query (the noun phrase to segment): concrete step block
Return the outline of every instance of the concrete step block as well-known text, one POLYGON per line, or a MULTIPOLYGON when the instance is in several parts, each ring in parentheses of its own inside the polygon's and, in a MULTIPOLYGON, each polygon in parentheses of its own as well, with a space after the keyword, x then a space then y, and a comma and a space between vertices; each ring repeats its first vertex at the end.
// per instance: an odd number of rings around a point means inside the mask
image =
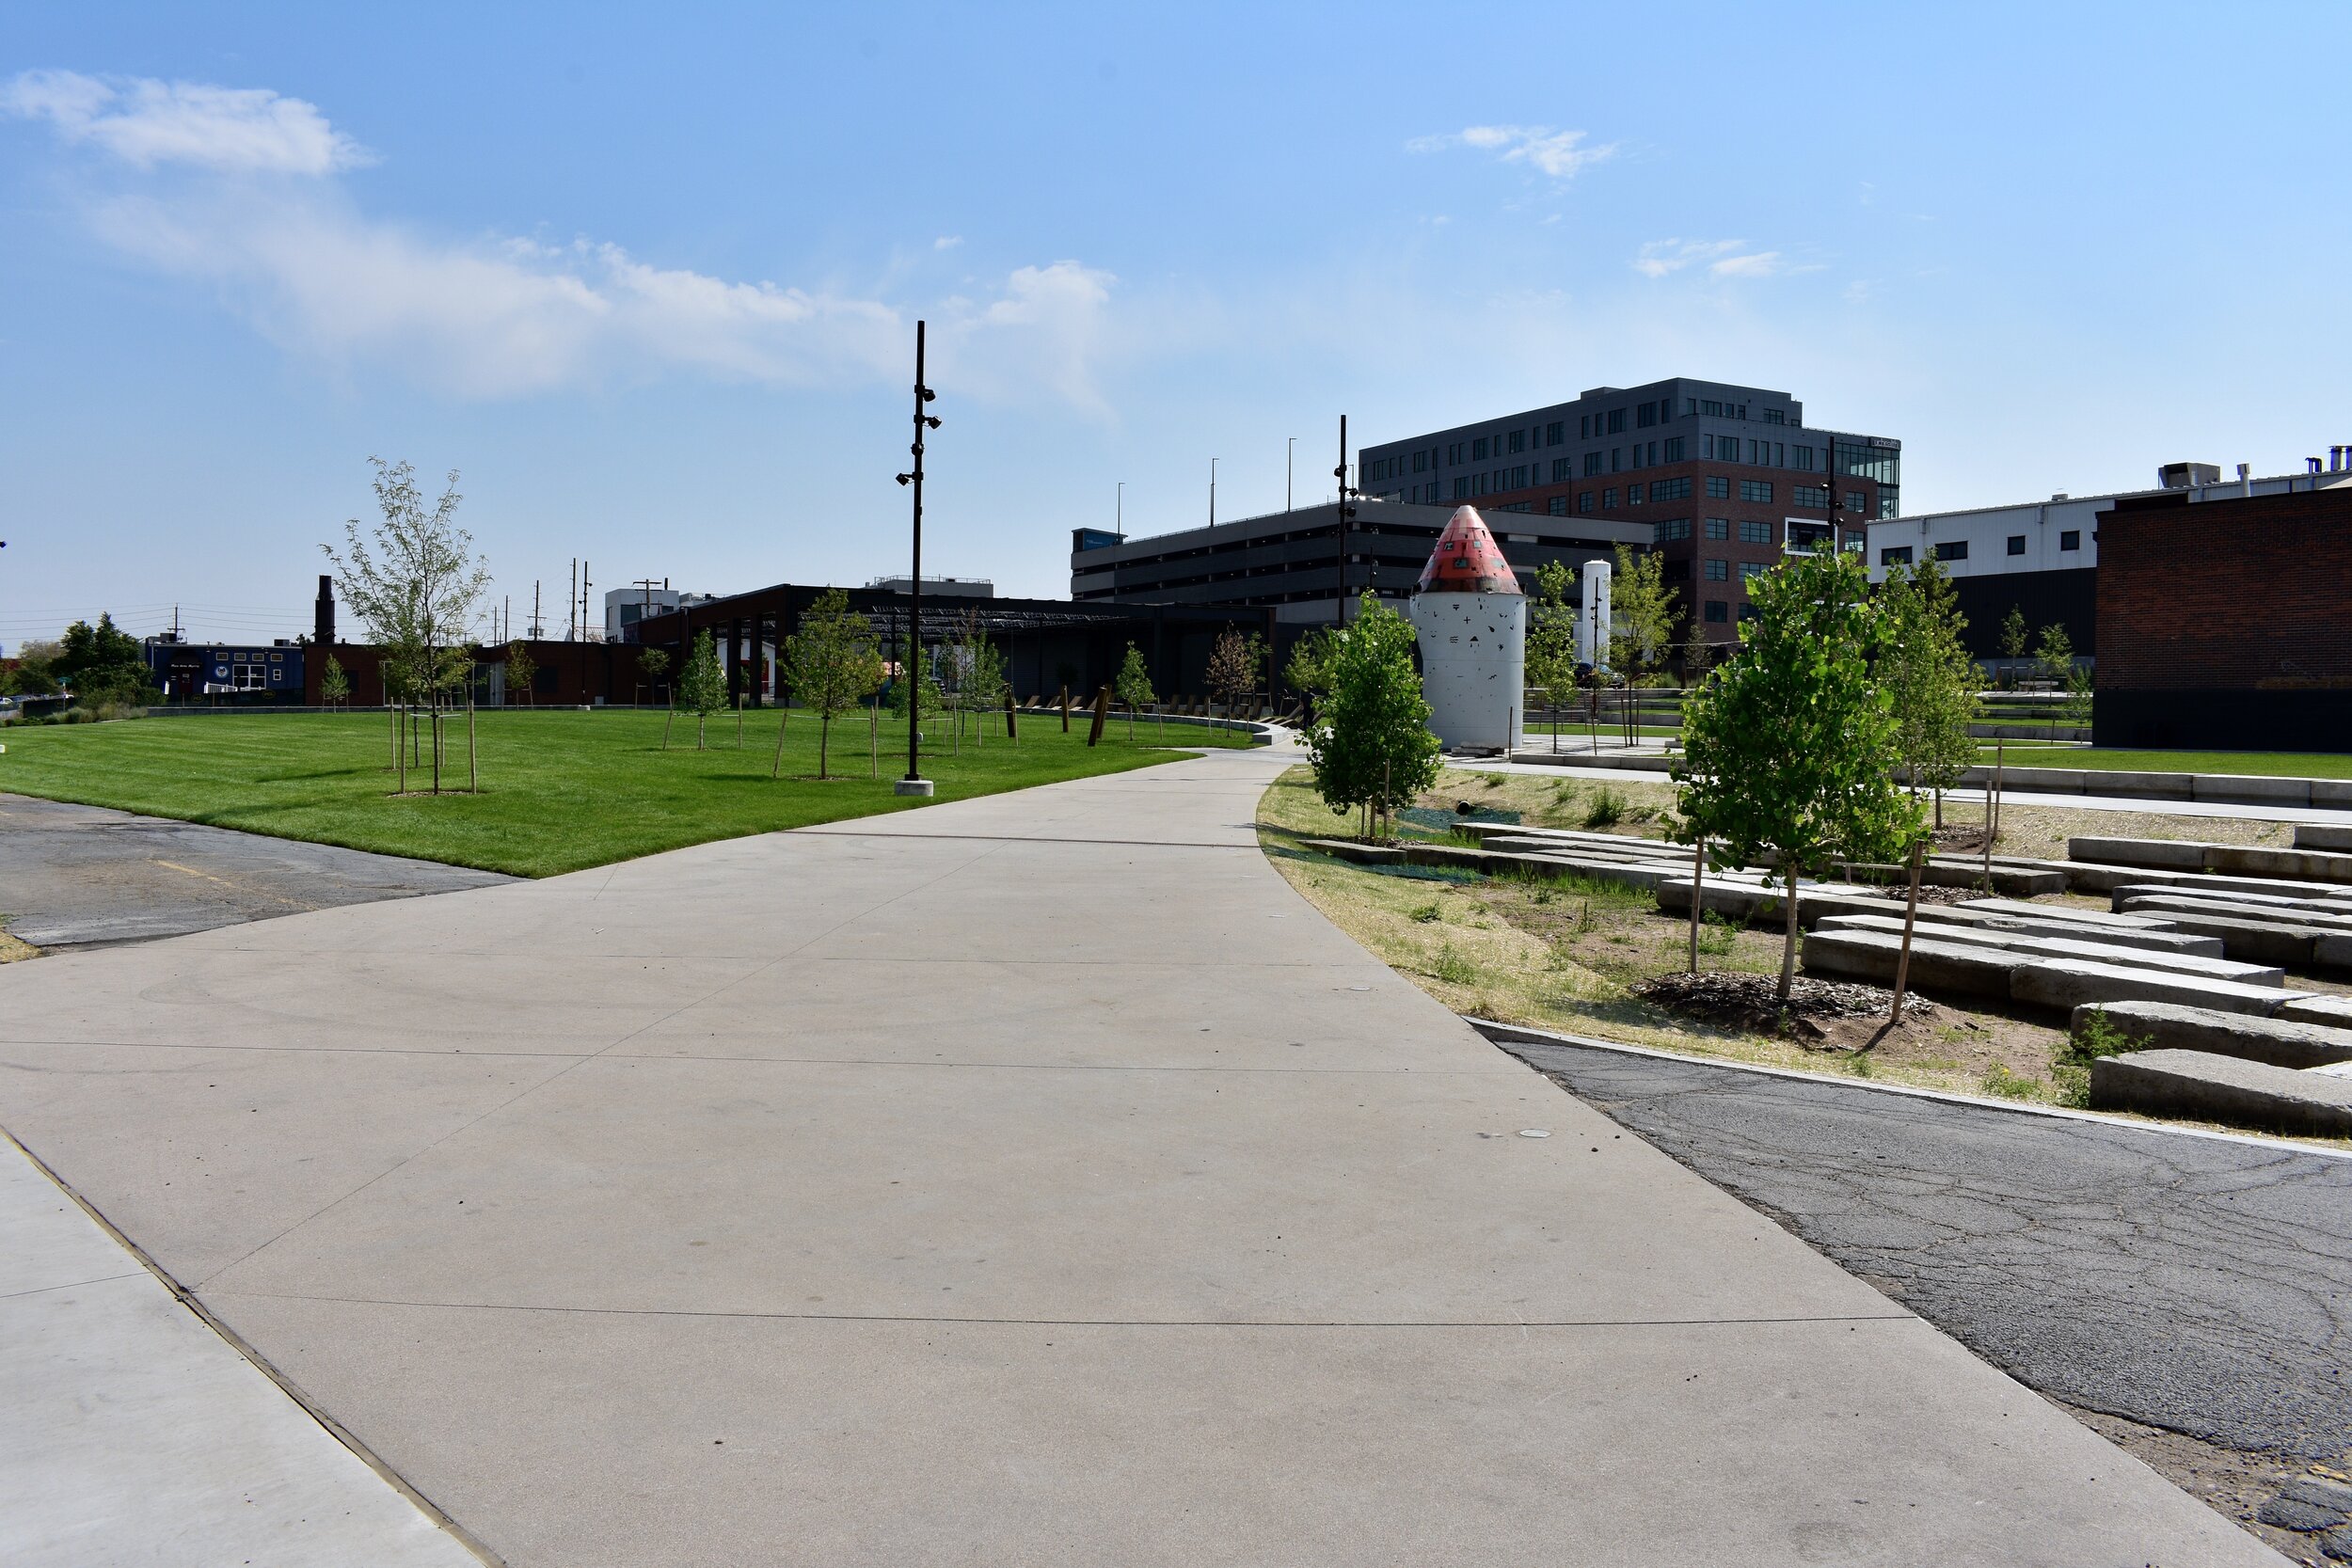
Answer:
POLYGON ((2180 892, 2128 895, 2122 900, 2122 912, 2167 918, 2173 913, 2205 914, 2286 926, 2297 926, 2317 929, 2352 931, 2352 914, 2335 913, 2303 905, 2247 901, 2235 895, 2216 895, 2204 896, 2180 892))
POLYGON ((2352 892, 2335 884, 2279 879, 2229 877, 2211 874, 2176 874, 2141 870, 2131 873, 2128 880, 2118 883, 2115 892, 2130 888, 2148 893, 2185 893, 2226 895, 2253 895, 2265 898, 2282 898, 2294 901, 2315 901, 2329 907, 2352 904, 2352 892))
POLYGON ((2321 851, 2233 845, 2216 845, 2208 847, 2205 868, 2217 873, 2266 877, 2294 878, 2327 883, 2352 884, 2352 855, 2321 851))
POLYGON ((2306 823, 2296 826, 2294 843, 2295 848, 2340 852, 2352 852, 2352 825, 2322 824, 2306 823))
POLYGON ((2168 883, 2124 883, 2116 888, 2110 900, 2120 911, 2122 903, 2131 898, 2184 898, 2201 901, 2258 905, 2290 911, 2310 911, 2322 913, 2352 916, 2352 895, 2274 892, 2239 879, 2183 879, 2168 883))
POLYGON ((2191 774, 2192 799, 2199 800, 2306 806, 2311 804, 2311 780, 2303 777, 2213 774, 2191 774))
POLYGON ((2194 784, 2193 775, 2172 772, 2133 772, 2101 769, 2085 769, 2084 793, 2091 795, 2177 800, 2193 799, 2194 784))
POLYGON ((1996 898, 1967 900, 1954 908, 1986 913, 2030 919, 2059 920, 2091 928, 2113 929, 2162 930, 2168 923, 2155 917, 1996 898))
POLYGON ((2291 1069, 2200 1051, 2154 1050, 2103 1058, 2091 1064, 2090 1099, 2095 1108, 2210 1119, 2293 1133, 2329 1136, 2352 1135, 2352 1079, 2317 1071, 2291 1069))
POLYGON ((1931 922, 1966 927, 1980 927, 2087 940, 2166 951, 2224 957, 2220 940, 2165 928, 2098 926, 2067 918, 2075 911, 2058 906, 2048 907, 2046 913, 2026 914, 1979 911, 1968 905, 1942 906, 1922 904, 1917 914, 1922 926, 1931 922))
POLYGON ((2300 993, 2275 987, 2249 985, 2227 980, 2169 974, 2148 969, 2080 959, 2035 958, 2021 962, 2010 974, 2010 997, 2018 1003, 2069 1012, 2081 1005, 2135 1000, 2170 1002, 2263 1017, 2274 1015, 2284 1001, 2300 993))
POLYGON ((2093 1011, 2103 1012, 2115 1028, 2141 1042, 2144 1048, 2202 1051, 2298 1070, 2352 1062, 2352 1030, 2280 1017, 2253 1017, 2201 1006, 2145 1001, 2123 1001, 2076 1007, 2072 1022, 2078 1034, 2093 1011))
MULTIPOLYGON (((1767 885, 1759 881, 1710 875, 1706 881, 1702 908, 1740 922, 1779 924, 1786 890, 1777 883, 1767 885)), ((1892 902, 1871 891, 1846 884, 1799 883, 1798 916, 1801 928, 1810 929, 1830 913, 1883 913, 1892 902)), ((1661 911, 1687 915, 1691 907, 1691 879, 1687 873, 1661 878, 1655 891, 1661 911)))
POLYGON ((2198 911, 2172 910, 2165 912, 2169 926, 2183 931, 2217 937, 2222 942, 2225 956, 2243 961, 2280 964, 2292 969, 2311 968, 2318 937, 2328 933, 2304 927, 2294 927, 2198 911))
MULTIPOLYGON (((2074 937, 1979 927, 1965 928, 1966 935, 1939 936, 1938 940, 1988 946, 2021 956, 2074 958, 2142 968, 2186 976, 2201 976, 2260 986, 2284 986, 2284 973, 2280 967, 2249 964, 2217 957, 2205 957, 2139 948, 2074 937)), ((1816 929, 1826 931, 1867 931, 1900 938, 1901 917, 1838 915, 1825 918, 1816 929)))
POLYGON ((2322 993, 2291 1000, 2281 1006, 2276 1017, 2342 1028, 2352 1028, 2352 996, 2322 993))
POLYGON ((2208 846, 2198 842, 2078 836, 2068 839, 2068 854, 2072 861, 2194 872, 2205 869, 2204 852, 2208 846))
MULTIPOLYGON (((1907 982, 1911 988, 1928 993, 2007 999, 2010 989, 2010 976, 2020 961, 2016 956, 1982 945, 1915 936, 1907 982)), ((1899 957, 1900 938, 1862 931, 1816 931, 1804 938, 1801 958, 1806 973, 1892 986, 1899 957)))

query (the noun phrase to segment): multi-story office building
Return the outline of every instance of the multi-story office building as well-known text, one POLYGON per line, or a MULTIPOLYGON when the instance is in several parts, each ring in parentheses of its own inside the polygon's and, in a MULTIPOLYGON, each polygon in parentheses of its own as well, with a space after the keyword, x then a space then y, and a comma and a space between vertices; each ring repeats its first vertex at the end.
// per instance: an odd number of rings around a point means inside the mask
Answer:
POLYGON ((1361 449, 1358 483, 1367 495, 1420 505, 1477 504, 1500 531, 1521 526, 1509 514, 1631 524, 1662 553, 1665 579, 1684 596, 1694 632, 1711 641, 1729 641, 1748 604, 1742 584, 1793 548, 1860 547, 1866 525, 1899 511, 1900 443, 1895 439, 1806 427, 1801 404, 1784 392, 1676 377, 1632 388, 1597 388, 1569 402, 1361 449))
MULTIPOLYGON (((1454 506, 1368 499, 1357 501, 1343 550, 1338 503, 1332 502, 1147 538, 1127 538, 1101 530, 1073 530, 1071 596, 1078 602, 1271 607, 1279 625, 1311 626, 1334 621, 1342 580, 1350 598, 1369 589, 1394 602, 1409 596, 1454 506)), ((1556 559, 1574 574, 1586 560, 1610 556, 1618 543, 1645 547, 1651 540, 1651 528, 1620 515, 1490 515, 1491 530, 1514 570, 1531 579, 1538 565, 1556 559)))

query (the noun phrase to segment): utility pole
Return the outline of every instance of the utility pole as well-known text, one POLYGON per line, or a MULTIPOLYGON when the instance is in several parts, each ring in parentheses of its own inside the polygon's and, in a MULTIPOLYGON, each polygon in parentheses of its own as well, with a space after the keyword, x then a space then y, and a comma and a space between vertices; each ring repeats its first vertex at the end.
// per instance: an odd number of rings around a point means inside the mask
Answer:
POLYGON ((921 695, 918 673, 920 650, 922 494, 927 430, 937 430, 943 421, 926 412, 926 404, 935 400, 935 393, 925 383, 926 322, 918 319, 916 330, 914 416, 913 469, 895 476, 901 485, 912 485, 912 553, 910 628, 902 678, 910 682, 908 689, 909 726, 907 776, 893 786, 895 795, 929 797, 934 793, 933 783, 920 777, 919 753, 921 695))
POLYGON ((1338 486, 1337 515, 1338 552, 1338 593, 1337 624, 1343 629, 1346 623, 1347 596, 1347 573, 1349 523, 1356 512, 1352 499, 1354 492, 1348 482, 1346 415, 1340 418, 1340 462, 1334 472, 1338 486))
POLYGON ((530 637, 533 641, 543 638, 543 626, 541 623, 541 594, 539 579, 534 579, 534 585, 532 614, 529 630, 530 637))
POLYGON ((577 588, 579 573, 579 560, 575 558, 571 565, 570 574, 567 579, 567 624, 564 641, 568 642, 574 640, 576 622, 577 588))
POLYGON ((588 573, 588 562, 584 557, 581 563, 580 617, 580 640, 585 642, 590 624, 589 611, 591 583, 588 573))

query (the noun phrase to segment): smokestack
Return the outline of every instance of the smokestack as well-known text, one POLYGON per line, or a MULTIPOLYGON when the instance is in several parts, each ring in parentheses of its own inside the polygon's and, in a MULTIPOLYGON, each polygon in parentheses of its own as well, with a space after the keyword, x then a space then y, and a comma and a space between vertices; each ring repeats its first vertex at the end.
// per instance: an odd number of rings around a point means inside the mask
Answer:
POLYGON ((335 610, 332 579, 329 575, 320 575, 318 594, 314 609, 313 643, 326 648, 336 641, 335 610))
POLYGON ((2250 481, 2250 465, 2247 463, 2240 463, 2235 467, 2241 488, 2241 498, 2249 499, 2251 495, 2250 481))

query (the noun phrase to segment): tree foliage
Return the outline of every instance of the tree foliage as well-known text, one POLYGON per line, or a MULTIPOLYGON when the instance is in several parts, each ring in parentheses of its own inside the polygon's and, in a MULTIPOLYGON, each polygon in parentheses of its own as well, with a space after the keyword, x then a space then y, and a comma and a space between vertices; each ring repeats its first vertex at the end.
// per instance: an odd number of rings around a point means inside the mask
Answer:
POLYGON ((87 705, 127 704, 154 695, 150 673, 142 657, 139 640, 117 627, 109 613, 103 613, 95 625, 78 619, 69 627, 45 665, 45 675, 72 691, 78 701, 87 705))
POLYGON ((668 674, 671 661, 669 653, 665 649, 646 646, 639 656, 639 663, 646 687, 659 697, 660 690, 668 674))
POLYGON ((705 731, 708 715, 724 709, 727 705, 727 680, 710 632, 707 629, 695 634, 677 686, 676 700, 679 705, 697 719, 697 751, 705 750, 705 731))
POLYGON ((1330 690, 1306 737, 1317 792, 1335 816, 1363 810, 1367 835, 1375 824, 1436 783, 1440 743, 1426 724, 1431 711, 1411 657, 1416 633, 1410 624, 1366 591, 1359 616, 1334 638, 1330 690))
POLYGON ((1883 644, 1883 611, 1869 601, 1867 572, 1851 555, 1839 553, 1792 558, 1748 584, 1757 614, 1741 626, 1741 643, 1684 705, 1683 755, 1673 770, 1686 832, 1708 840, 1709 864, 1722 868, 1776 861, 1786 877, 1786 924, 1779 996, 1788 998, 1793 974, 1797 938, 1796 880, 1801 872, 1817 871, 1831 854, 1871 860, 1892 859, 1906 851, 1923 827, 1919 805, 1896 784, 1897 723, 1888 696, 1872 676, 1871 662, 1883 644))
POLYGON ((63 652, 62 643, 53 640, 28 640, 20 643, 14 668, 0 673, 0 694, 32 697, 56 696, 60 687, 55 672, 56 661, 63 652))
POLYGON ((1225 705, 1229 717, 1243 697, 1257 691, 1264 665, 1265 648, 1262 638, 1255 634, 1245 635, 1230 625, 1217 635, 1204 676, 1211 693, 1225 705))
POLYGON ((786 639, 782 659, 784 677, 793 701, 816 713, 820 722, 819 779, 829 778, 829 730, 832 720, 856 710, 873 693, 881 678, 882 665, 878 636, 868 617, 850 610, 846 590, 827 589, 800 618, 797 630, 786 639))
POLYGON ((1135 719, 1140 707, 1156 702, 1157 698, 1144 657, 1136 645, 1131 641, 1127 645, 1114 683, 1115 695, 1126 708, 1129 720, 1131 743, 1135 737, 1135 719))
POLYGON ((1614 624, 1609 634, 1609 660, 1628 685, 1635 685, 1662 668, 1672 645, 1676 626, 1684 617, 1677 598, 1663 581, 1663 556, 1654 550, 1636 552, 1625 544, 1616 545, 1612 585, 1612 613, 1614 624))
POLYGON ((1524 655, 1525 682, 1528 687, 1544 690, 1554 716, 1554 745, 1557 749, 1557 712, 1579 683, 1575 639, 1578 606, 1571 594, 1577 579, 1564 563, 1555 560, 1541 563, 1534 575, 1536 592, 1531 604, 1524 655))
POLYGON ((527 641, 518 639, 509 642, 504 649, 505 685, 506 700, 511 704, 518 692, 527 697, 533 695, 537 666, 531 654, 527 641))
POLYGON ((1950 580, 1938 562, 1931 561, 1915 566, 1894 565, 1877 594, 1883 633, 1877 669, 1896 720, 1896 755, 1914 787, 1941 791, 1954 787, 1974 759, 1975 742, 1968 730, 1976 716, 1981 674, 1961 642, 1967 623, 1958 610, 1950 580))
POLYGON ((1317 708, 1330 689, 1330 667, 1336 648, 1337 627, 1315 626, 1304 633, 1294 645, 1283 672, 1283 682, 1302 697, 1311 710, 1317 708))
POLYGON ((2024 657, 2027 651, 2029 634, 2026 621, 2020 606, 2012 604, 2002 624, 1998 636, 1998 645, 2004 657, 2013 659, 2024 657))
POLYGON ((322 704, 328 706, 342 706, 348 703, 352 689, 348 673, 331 653, 325 657, 321 676, 320 689, 322 704))

